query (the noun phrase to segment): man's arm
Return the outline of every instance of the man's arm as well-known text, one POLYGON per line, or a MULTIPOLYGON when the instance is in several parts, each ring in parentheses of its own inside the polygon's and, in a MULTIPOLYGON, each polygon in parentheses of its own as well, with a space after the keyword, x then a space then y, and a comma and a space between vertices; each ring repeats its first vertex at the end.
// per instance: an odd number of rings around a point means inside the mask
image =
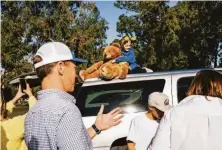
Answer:
POLYGON ((136 150, 135 147, 135 143, 131 141, 127 141, 127 146, 128 150, 136 150))
MULTIPOLYGON (((101 131, 103 131, 108 129, 119 124, 122 121, 120 120, 123 116, 124 115, 119 115, 121 113, 122 111, 122 109, 118 107, 118 108, 113 109, 113 110, 106 114, 103 114, 104 109, 104 105, 102 105, 96 119, 95 124, 96 128, 101 131), (120 116, 117 117, 117 114, 118 115, 120 116)), ((93 139, 97 134, 93 128, 91 127, 87 129, 91 139, 93 139)))
POLYGON ((92 139, 97 135, 95 131, 91 126, 89 129, 88 127, 88 133, 91 139, 92 139))

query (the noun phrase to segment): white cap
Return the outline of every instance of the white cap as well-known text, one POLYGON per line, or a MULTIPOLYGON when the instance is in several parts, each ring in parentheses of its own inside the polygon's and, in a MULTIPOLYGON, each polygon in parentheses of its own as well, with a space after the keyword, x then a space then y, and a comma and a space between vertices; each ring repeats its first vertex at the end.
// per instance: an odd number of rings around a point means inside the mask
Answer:
POLYGON ((150 94, 148 100, 148 104, 153 107, 157 108, 159 110, 164 112, 168 110, 168 109, 172 107, 169 105, 169 99, 167 95, 159 92, 154 92, 150 94))
POLYGON ((37 52, 35 56, 40 56, 42 59, 42 61, 35 64, 35 68, 38 68, 44 65, 60 61, 64 61, 69 60, 80 63, 87 63, 87 61, 85 60, 80 59, 75 57, 74 53, 64 44, 60 42, 48 42, 40 47, 37 52))

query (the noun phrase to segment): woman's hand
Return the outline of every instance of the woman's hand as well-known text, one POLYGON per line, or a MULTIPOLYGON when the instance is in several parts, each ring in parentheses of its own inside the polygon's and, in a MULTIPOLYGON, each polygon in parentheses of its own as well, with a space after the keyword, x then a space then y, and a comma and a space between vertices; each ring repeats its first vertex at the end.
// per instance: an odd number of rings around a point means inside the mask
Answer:
POLYGON ((31 89, 29 84, 27 82, 26 85, 26 90, 23 90, 25 94, 26 94, 30 97, 33 96, 32 89, 31 89))
POLYGON ((19 83, 19 87, 17 92, 14 98, 14 99, 18 100, 23 96, 26 94, 22 92, 21 85, 19 83))

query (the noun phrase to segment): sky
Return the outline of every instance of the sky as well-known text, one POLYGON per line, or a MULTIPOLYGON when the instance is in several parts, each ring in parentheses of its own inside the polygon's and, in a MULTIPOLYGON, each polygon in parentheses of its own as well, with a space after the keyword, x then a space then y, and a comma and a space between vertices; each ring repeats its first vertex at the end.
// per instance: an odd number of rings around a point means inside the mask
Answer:
MULTIPOLYGON (((98 8, 100 12, 100 16, 104 18, 108 22, 108 26, 109 28, 106 33, 107 37, 106 42, 107 44, 111 43, 115 38, 119 39, 118 34, 118 32, 116 30, 116 26, 118 19, 119 16, 123 14, 131 15, 130 14, 130 12, 125 11, 127 10, 122 10, 114 6, 114 2, 116 1, 95 1, 96 5, 98 8)), ((171 1, 169 4, 170 7, 172 7, 176 5, 177 1, 171 1)))

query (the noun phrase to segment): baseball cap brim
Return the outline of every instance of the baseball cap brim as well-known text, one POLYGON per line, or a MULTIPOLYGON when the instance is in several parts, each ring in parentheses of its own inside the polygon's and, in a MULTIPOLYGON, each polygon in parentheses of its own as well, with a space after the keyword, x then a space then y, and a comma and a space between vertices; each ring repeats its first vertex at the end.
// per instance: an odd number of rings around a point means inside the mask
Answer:
POLYGON ((87 60, 79 59, 81 58, 76 58, 73 52, 72 53, 72 58, 73 56, 72 60, 73 62, 82 63, 88 63, 88 61, 87 60))
POLYGON ((171 108, 171 106, 170 105, 167 105, 163 106, 155 106, 157 109, 163 112, 165 112, 171 108))

